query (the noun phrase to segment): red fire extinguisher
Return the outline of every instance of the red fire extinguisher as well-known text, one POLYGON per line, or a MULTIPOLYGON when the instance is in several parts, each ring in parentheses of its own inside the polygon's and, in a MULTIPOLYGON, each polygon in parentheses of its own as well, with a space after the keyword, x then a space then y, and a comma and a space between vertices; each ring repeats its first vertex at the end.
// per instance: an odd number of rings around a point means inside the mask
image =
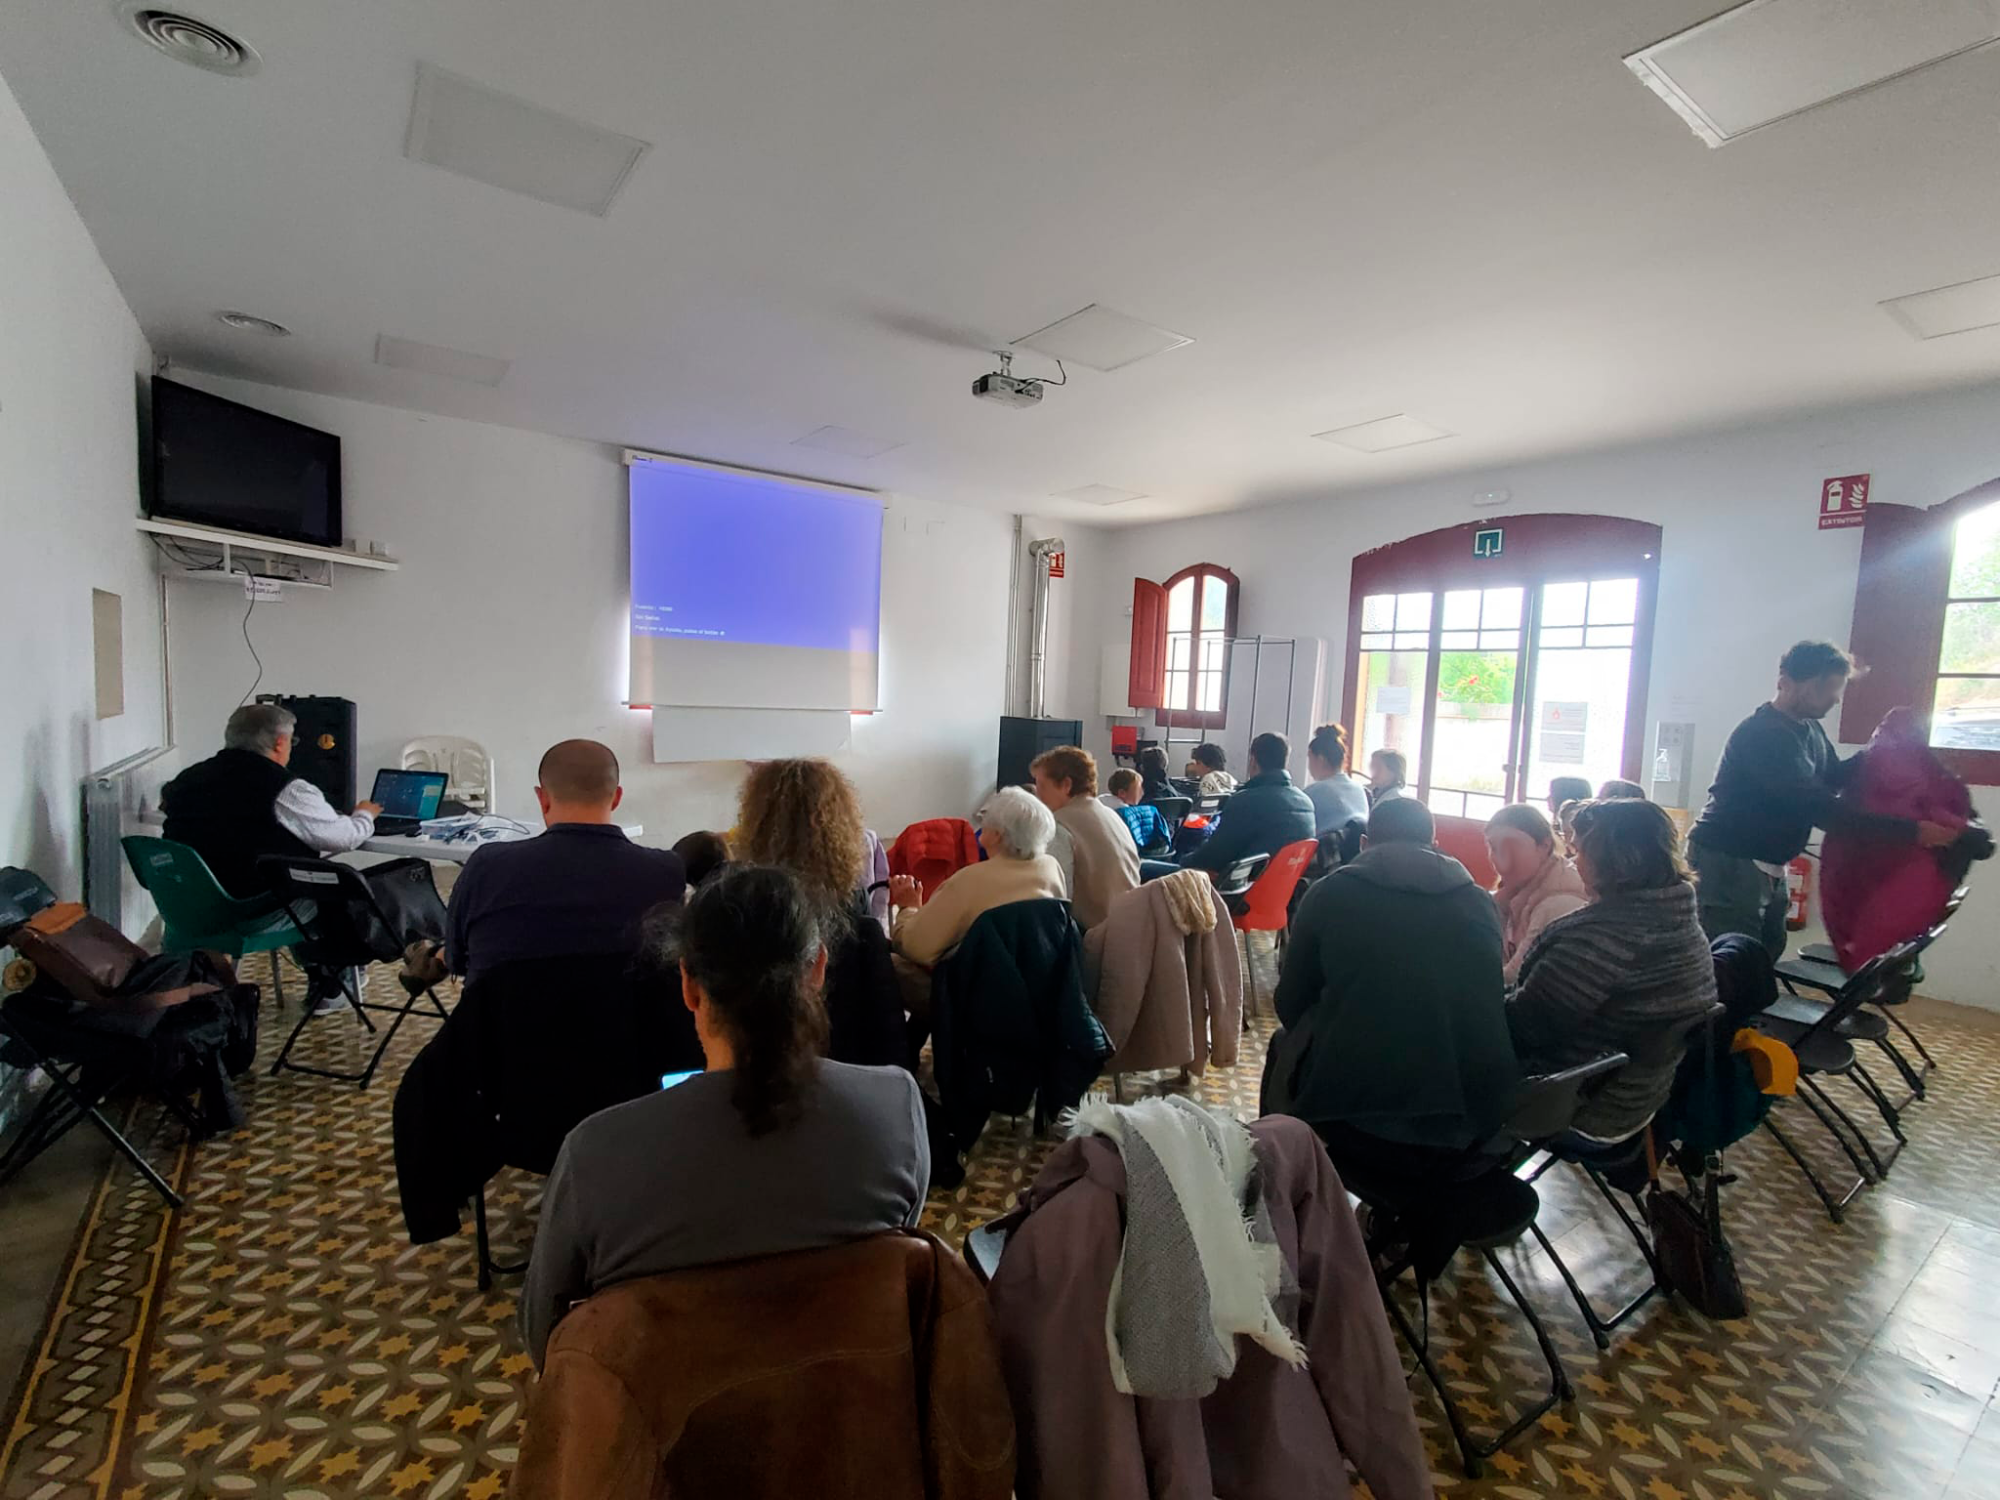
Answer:
POLYGON ((1801 931, 1808 926, 1812 879, 1812 862, 1802 855, 1789 862, 1786 872, 1789 906, 1786 921, 1787 931, 1801 931))

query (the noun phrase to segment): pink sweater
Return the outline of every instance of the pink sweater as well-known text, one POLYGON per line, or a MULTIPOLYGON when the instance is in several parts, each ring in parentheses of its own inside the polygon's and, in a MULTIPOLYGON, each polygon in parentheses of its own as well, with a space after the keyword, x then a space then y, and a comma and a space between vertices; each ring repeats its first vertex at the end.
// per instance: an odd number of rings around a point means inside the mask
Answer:
POLYGON ((1587 894, 1572 862, 1553 849, 1537 871, 1527 882, 1510 884, 1504 881, 1494 897, 1503 924, 1503 976, 1509 983, 1513 982, 1534 939, 1548 923, 1588 904, 1587 894))

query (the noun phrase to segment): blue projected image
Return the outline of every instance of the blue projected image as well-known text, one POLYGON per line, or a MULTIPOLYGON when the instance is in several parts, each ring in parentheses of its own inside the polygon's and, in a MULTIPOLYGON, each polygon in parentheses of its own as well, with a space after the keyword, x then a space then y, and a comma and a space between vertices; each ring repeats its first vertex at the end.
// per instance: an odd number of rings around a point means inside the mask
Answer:
POLYGON ((631 476, 631 630, 635 636, 709 640, 873 654, 878 648, 881 559, 881 506, 867 497, 844 495, 777 478, 675 465, 635 464, 631 476))

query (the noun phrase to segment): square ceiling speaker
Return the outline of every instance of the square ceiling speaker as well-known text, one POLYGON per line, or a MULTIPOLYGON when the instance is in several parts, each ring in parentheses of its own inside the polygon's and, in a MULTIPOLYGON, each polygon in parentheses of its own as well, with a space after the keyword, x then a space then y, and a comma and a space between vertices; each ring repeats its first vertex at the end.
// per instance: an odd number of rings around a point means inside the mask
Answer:
POLYGON ((1118 505, 1146 498, 1144 492, 1135 492, 1100 483, 1091 483, 1058 493, 1054 497, 1102 507, 1118 505))
POLYGON ((510 361, 382 334, 377 340, 375 362, 386 367, 412 370, 455 380, 491 387, 498 387, 510 369, 510 361))
POLYGON ((1752 131, 2000 40, 2000 0, 1751 0, 1625 58, 1626 65, 1711 147, 1720 147, 1752 131))
POLYGON ((869 459, 883 455, 902 446, 900 442, 877 438, 855 430, 836 425, 821 426, 793 441, 793 445, 825 451, 856 459, 869 459))
POLYGON ((1953 334, 2000 327, 2000 274, 1891 299, 1880 306, 1917 339, 1926 340, 1953 334))
POLYGON ((648 143, 570 118, 430 65, 420 63, 404 154, 411 160, 438 166, 487 184, 559 206, 603 217, 648 148, 648 143))
POLYGON ((1404 413, 1314 434, 1317 439, 1362 452, 1373 454, 1446 438, 1455 435, 1404 413))
POLYGON ((1097 304, 1092 304, 1015 342, 1013 347, 1029 349, 1049 357, 1104 372, 1113 371, 1146 358, 1192 343, 1194 339, 1150 324, 1097 304))

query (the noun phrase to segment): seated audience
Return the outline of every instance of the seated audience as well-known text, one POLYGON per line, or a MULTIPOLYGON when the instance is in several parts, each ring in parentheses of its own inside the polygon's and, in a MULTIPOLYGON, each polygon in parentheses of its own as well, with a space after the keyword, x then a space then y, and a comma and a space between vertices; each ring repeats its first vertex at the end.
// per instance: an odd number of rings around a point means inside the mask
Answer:
POLYGON ((1049 853, 1064 874, 1076 921, 1087 930, 1104 921, 1112 898, 1139 885, 1139 849, 1124 819, 1097 801, 1097 768, 1093 757, 1079 747, 1065 746, 1045 752, 1031 763, 1035 794, 1053 814, 1057 827, 1049 853))
POLYGON ((1219 816, 1213 835, 1185 856, 1182 867, 1217 872, 1227 871, 1235 862, 1252 856, 1274 854, 1285 845, 1315 838, 1313 803, 1293 785, 1286 767, 1290 744, 1281 734, 1267 733, 1258 735, 1250 745, 1250 778, 1239 787, 1219 816))
POLYGON ((1538 808, 1526 803, 1504 806, 1486 824, 1485 839, 1492 862, 1501 879, 1494 897, 1501 918, 1504 948, 1504 977, 1512 983, 1533 940, 1549 922, 1584 905, 1587 899, 1578 873, 1557 843, 1553 829, 1538 808))
POLYGON ((1616 778, 1607 780, 1601 784, 1597 791, 1595 800, 1602 801, 1625 800, 1648 800, 1646 792, 1638 783, 1616 778))
POLYGON ((1228 771, 1226 753, 1221 745, 1211 742, 1204 742, 1196 746, 1184 769, 1187 778, 1198 783, 1199 792, 1204 798, 1233 793, 1239 784, 1228 771))
POLYGON ((1307 766, 1310 780, 1304 790, 1314 809, 1316 834, 1323 834, 1344 828, 1350 821, 1367 819, 1368 795, 1363 783, 1346 772, 1349 750, 1347 731, 1340 724, 1326 724, 1315 729, 1308 743, 1307 766))
POLYGON ((1060 869, 1046 851, 1057 829, 1052 813, 1033 795, 1018 787, 998 790, 978 813, 980 840, 988 859, 956 871, 930 893, 912 876, 891 876, 892 941, 906 1008, 918 1018, 929 1014, 930 968, 954 951, 978 916, 995 907, 1028 900, 1066 899, 1060 869))
POLYGON ((1112 773, 1108 783, 1108 805, 1124 820, 1142 854, 1168 852, 1172 845, 1172 831, 1158 809, 1142 801, 1142 782, 1138 771, 1121 769, 1112 773))
POLYGON ((1592 800, 1592 789, 1588 779, 1578 776, 1555 776, 1550 781, 1547 802, 1551 819, 1558 818, 1565 803, 1592 800))
POLYGON ((1370 781, 1367 794, 1371 808, 1388 798, 1405 795, 1407 785, 1407 759, 1402 752, 1391 749, 1378 749, 1370 755, 1370 781))
POLYGON ((1150 806, 1162 797, 1176 797, 1184 795, 1170 778, 1167 752, 1161 745, 1146 745, 1138 754, 1138 768, 1142 782, 1142 802, 1150 806))
POLYGON ((1611 1052, 1626 1052, 1633 1060, 1604 1081, 1585 1102, 1571 1132, 1585 1143, 1608 1144, 1625 1140, 1647 1125, 1666 1098, 1680 1057, 1665 1044, 1674 1028, 1704 1014, 1717 1000, 1713 958, 1697 914, 1695 893, 1675 827, 1664 810, 1646 800, 1588 802, 1576 812, 1575 861, 1591 903, 1551 923, 1529 949, 1506 1012, 1516 1051, 1530 1074, 1559 1071, 1611 1052))
POLYGON ((837 1061, 868 1065, 900 1064, 905 1058, 903 1009, 886 932, 868 913, 863 885, 870 853, 859 799, 849 779, 824 759, 791 759, 754 764, 744 782, 731 848, 735 859, 787 869, 817 909, 818 924, 829 955, 823 997, 830 1025, 829 1056, 837 1061))
POLYGON ((535 792, 546 827, 537 838, 483 845, 467 861, 452 892, 445 939, 445 962, 450 971, 469 978, 511 960, 636 952, 644 915, 656 905, 681 902, 687 879, 678 853, 637 845, 611 819, 622 798, 619 764, 611 749, 594 740, 574 739, 555 744, 541 759, 535 792))
POLYGON ((901 1069, 857 1067, 820 1059, 827 1017, 816 996, 829 960, 818 923, 825 906, 782 870, 738 865, 715 875, 694 893, 678 932, 681 997, 694 1018, 707 1069, 667 1089, 588 1117, 569 1134, 548 1180, 519 1310, 528 1350, 539 1367, 554 1326, 574 1303, 612 1284, 691 1267, 814 1248, 917 1224, 929 1186, 930 1158, 919 1090, 901 1069))
POLYGON ((687 834, 671 847, 682 860, 688 887, 692 889, 729 862, 729 851, 726 838, 718 832, 704 830, 687 834))
POLYGON ((236 708, 225 725, 223 750, 181 771, 160 792, 166 838, 195 849, 225 892, 240 899, 262 895, 267 888, 255 869, 258 858, 271 855, 316 856, 354 850, 373 835, 379 805, 362 800, 351 815, 336 812, 318 787, 289 770, 296 719, 289 709, 261 702, 236 708))
POLYGON ((1391 796, 1371 811, 1363 853, 1308 889, 1294 918, 1274 1004, 1285 1031, 1272 1045, 1270 1067, 1286 1069, 1284 1112, 1308 1121, 1325 1140, 1336 1166, 1382 1173, 1448 1172, 1465 1152, 1486 1140, 1502 1124, 1518 1078, 1503 1003, 1501 926, 1493 902, 1461 864, 1435 849, 1432 814, 1414 798, 1391 796))

